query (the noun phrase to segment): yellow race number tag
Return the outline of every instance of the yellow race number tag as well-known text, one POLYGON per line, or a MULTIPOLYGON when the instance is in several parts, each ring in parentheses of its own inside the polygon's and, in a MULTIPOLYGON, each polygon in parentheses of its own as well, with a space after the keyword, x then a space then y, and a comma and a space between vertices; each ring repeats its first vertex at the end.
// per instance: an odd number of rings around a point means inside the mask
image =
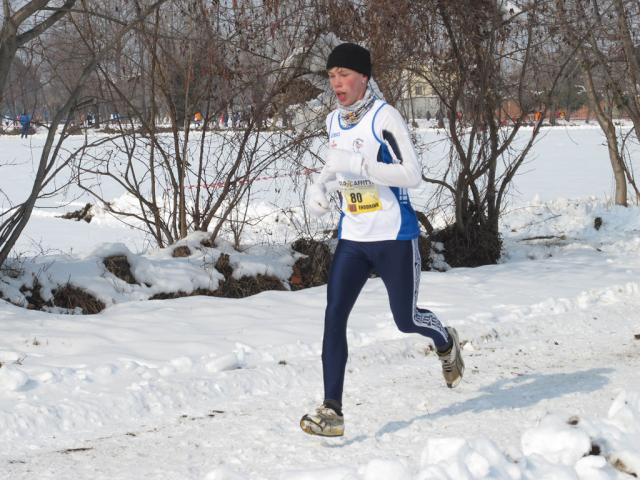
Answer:
POLYGON ((341 191, 346 207, 346 211, 353 214, 367 213, 377 211, 382 209, 379 193, 376 185, 368 180, 358 180, 356 181, 345 181, 341 182, 341 191))

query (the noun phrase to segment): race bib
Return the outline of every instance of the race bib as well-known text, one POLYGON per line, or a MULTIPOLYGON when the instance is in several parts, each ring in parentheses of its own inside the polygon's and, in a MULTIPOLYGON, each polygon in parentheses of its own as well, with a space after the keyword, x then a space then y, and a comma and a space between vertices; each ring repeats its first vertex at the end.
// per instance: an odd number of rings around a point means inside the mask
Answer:
POLYGON ((346 181, 340 182, 341 188, 341 193, 346 206, 346 211, 352 214, 356 214, 367 213, 377 211, 382 209, 379 193, 376 185, 368 180, 358 180, 356 181, 346 181))

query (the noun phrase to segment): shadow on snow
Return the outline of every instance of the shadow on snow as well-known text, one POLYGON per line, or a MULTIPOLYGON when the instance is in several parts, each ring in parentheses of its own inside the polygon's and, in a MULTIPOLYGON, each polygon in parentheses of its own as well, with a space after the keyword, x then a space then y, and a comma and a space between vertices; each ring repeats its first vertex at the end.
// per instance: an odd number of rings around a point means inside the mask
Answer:
POLYGON ((376 437, 401 430, 409 426, 416 421, 433 420, 441 417, 457 415, 467 412, 481 412, 491 410, 521 408, 530 407, 544 399, 552 398, 574 393, 586 393, 596 391, 605 386, 609 381, 606 375, 615 370, 608 368, 599 368, 569 373, 539 374, 526 374, 512 378, 502 379, 490 385, 479 389, 483 394, 477 397, 458 402, 434 412, 421 415, 405 421, 393 421, 386 424, 376 433, 376 437))

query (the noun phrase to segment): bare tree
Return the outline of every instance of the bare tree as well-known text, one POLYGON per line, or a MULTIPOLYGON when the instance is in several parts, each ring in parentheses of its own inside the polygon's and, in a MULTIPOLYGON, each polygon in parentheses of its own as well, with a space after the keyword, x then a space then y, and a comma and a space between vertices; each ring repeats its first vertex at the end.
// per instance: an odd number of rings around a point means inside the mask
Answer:
POLYGON ((607 0, 600 2, 592 2, 584 0, 556 0, 558 17, 564 40, 575 47, 578 52, 585 86, 598 122, 606 137, 609 156, 615 180, 615 204, 628 205, 627 185, 635 190, 636 200, 640 199, 640 192, 633 174, 631 158, 627 155, 626 146, 630 139, 639 140, 640 118, 640 58, 637 42, 637 32, 640 27, 640 6, 637 1, 617 0, 607 0), (630 132, 625 132, 616 126, 616 118, 622 115, 629 117, 634 127, 630 132))
POLYGON ((54 0, 33 0, 26 2, 16 10, 12 6, 10 0, 3 0, 3 20, 0 32, 0 104, 3 99, 8 77, 18 49, 37 38, 67 15, 77 0, 58 1, 54 0))
MULTIPOLYGON (((288 107, 305 100, 313 91, 296 82, 304 73, 299 67, 315 38, 315 29, 308 22, 310 7, 308 1, 298 0, 257 6, 252 2, 236 2, 230 6, 202 1, 173 0, 138 34, 136 40, 144 50, 144 55, 127 59, 145 58, 135 66, 136 73, 147 86, 149 114, 132 99, 131 90, 118 76, 119 70, 101 64, 100 73, 104 91, 110 91, 126 108, 127 122, 118 123, 118 132, 107 152, 98 150, 86 153, 78 170, 78 182, 115 214, 143 226, 161 247, 172 243, 195 230, 211 231, 211 241, 215 241, 224 226, 253 189, 252 185, 263 176, 278 175, 296 168, 292 161, 319 132, 316 124, 292 125, 288 107), (119 210, 85 181, 97 175, 119 183, 136 201, 136 211, 119 210), (194 129, 195 112, 202 113, 202 124, 194 129), (302 53, 295 62, 285 62, 295 50, 302 53)), ((91 46, 93 33, 89 32, 85 43, 91 46)))
MULTIPOLYGON (((48 187, 59 188, 54 186, 54 182, 59 173, 66 168, 73 157, 62 158, 61 154, 63 143, 66 137, 66 130, 69 125, 69 115, 77 104, 79 96, 86 82, 91 76, 99 63, 110 51, 110 44, 106 44, 104 48, 85 60, 84 66, 80 74, 69 87, 64 103, 57 110, 52 118, 50 126, 40 158, 31 191, 25 200, 14 204, 0 214, 0 266, 4 263, 13 247, 27 224, 37 200, 49 194, 45 191, 48 187), (62 127, 58 133, 58 126, 62 127)), ((144 9, 139 10, 132 20, 125 22, 121 22, 114 18, 121 26, 112 40, 116 41, 141 24, 153 12, 162 4, 164 0, 157 0, 144 9)), ((74 14, 81 17, 90 13, 87 9, 73 13, 71 17, 72 22, 74 14)))
POLYGON ((627 205, 627 184, 623 159, 618 140, 618 136, 614 122, 614 107, 621 94, 615 90, 620 80, 613 77, 611 57, 615 43, 609 33, 615 22, 612 23, 613 4, 608 2, 608 12, 600 10, 601 6, 580 0, 567 2, 563 0, 555 0, 563 40, 577 51, 584 85, 597 120, 606 137, 609 157, 614 175, 615 183, 615 203, 619 205, 627 205))
POLYGON ((548 27, 549 1, 515 2, 505 2, 492 0, 448 2, 437 0, 430 2, 417 2, 412 8, 413 17, 422 20, 412 33, 416 44, 409 69, 430 84, 445 109, 439 115, 444 119, 450 145, 449 164, 440 172, 427 173, 425 180, 440 187, 443 195, 451 199, 454 215, 452 224, 437 235, 445 244, 447 261, 452 265, 471 266, 497 262, 501 252, 499 218, 506 202, 508 189, 537 137, 561 71, 572 53, 559 54, 549 42, 548 27), (528 131, 521 128, 530 123, 533 111, 542 111, 542 117, 528 131))

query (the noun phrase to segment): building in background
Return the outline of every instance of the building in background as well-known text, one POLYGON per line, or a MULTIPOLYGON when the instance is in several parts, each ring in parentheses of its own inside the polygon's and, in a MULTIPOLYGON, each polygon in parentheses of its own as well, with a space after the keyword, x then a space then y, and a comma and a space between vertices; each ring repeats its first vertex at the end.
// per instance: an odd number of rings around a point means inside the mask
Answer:
POLYGON ((397 108, 402 112, 406 119, 414 123, 416 119, 425 119, 430 120, 435 118, 440 108, 440 101, 429 84, 425 80, 422 76, 406 70, 404 74, 404 88, 400 99, 398 103, 397 108))

